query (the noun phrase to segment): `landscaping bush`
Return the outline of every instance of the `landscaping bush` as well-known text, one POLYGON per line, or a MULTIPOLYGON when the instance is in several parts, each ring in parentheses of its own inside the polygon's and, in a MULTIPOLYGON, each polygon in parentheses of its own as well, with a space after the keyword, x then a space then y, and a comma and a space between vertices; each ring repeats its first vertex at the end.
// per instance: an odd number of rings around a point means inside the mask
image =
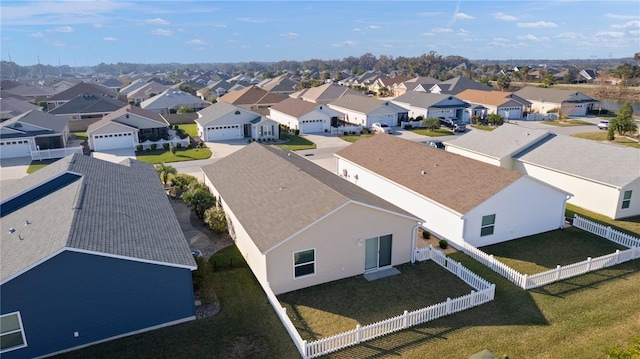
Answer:
POLYGON ((192 142, 190 140, 187 144, 186 149, 191 149, 193 146, 192 142))
POLYGON ((197 293, 199 298, 202 302, 202 304, 213 304, 217 301, 217 297, 214 291, 213 286, 214 279, 213 278, 213 269, 209 261, 201 257, 194 257, 198 268, 192 272, 193 289, 197 293))
POLYGON ((425 230, 423 230, 422 233, 422 237, 425 239, 430 239, 431 233, 429 231, 425 230))
POLYGON ((170 146, 170 144, 168 143, 164 143, 162 144, 163 148, 163 149, 168 150, 170 146))
POLYGON ((296 136, 300 134, 300 130, 299 129, 295 129, 294 132, 294 133, 296 136))
POLYGON ((136 151, 137 151, 139 152, 143 150, 143 146, 141 145, 136 145, 136 151))
POLYGON ((204 216, 204 222, 216 233, 221 234, 227 231, 227 224, 226 217, 225 213, 223 209, 219 207, 211 207, 205 211, 204 216))
POLYGON ((439 247, 442 249, 446 249, 448 246, 448 241, 443 239, 439 241, 439 247))
POLYGON ((182 143, 178 142, 177 144, 176 142, 176 147, 177 149, 181 149, 182 147, 182 143))
POLYGON ((150 146, 151 150, 155 150, 157 149, 157 145, 156 143, 152 143, 150 146))
POLYGON ((195 188, 189 190, 185 193, 182 196, 183 201, 189 206, 200 219, 204 219, 204 214, 206 210, 214 206, 216 202, 215 200, 215 196, 202 186, 195 186, 195 188))
POLYGON ((404 126, 404 129, 406 130, 410 130, 414 127, 412 125, 408 124, 404 126))
POLYGON ((199 141, 197 145, 197 148, 203 148, 205 144, 204 143, 203 141, 199 141))
POLYGON ((172 142, 169 147, 169 150, 174 156, 176 152, 176 148, 173 144, 172 142))

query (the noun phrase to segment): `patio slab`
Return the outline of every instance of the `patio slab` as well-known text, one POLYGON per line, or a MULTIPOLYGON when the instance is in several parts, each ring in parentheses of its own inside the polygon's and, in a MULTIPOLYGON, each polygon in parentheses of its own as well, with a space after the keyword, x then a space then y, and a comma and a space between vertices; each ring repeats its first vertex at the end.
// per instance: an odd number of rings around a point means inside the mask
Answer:
POLYGON ((397 268, 391 267, 393 268, 390 268, 379 271, 364 274, 364 278, 368 281, 372 281, 391 276, 396 275, 401 273, 397 268))

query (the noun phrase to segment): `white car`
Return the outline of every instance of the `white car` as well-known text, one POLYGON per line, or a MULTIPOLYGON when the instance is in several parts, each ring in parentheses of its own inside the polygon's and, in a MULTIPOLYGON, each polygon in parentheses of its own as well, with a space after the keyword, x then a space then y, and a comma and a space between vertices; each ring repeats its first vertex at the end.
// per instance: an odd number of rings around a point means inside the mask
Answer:
POLYGON ((393 132, 392 128, 385 123, 373 123, 372 126, 372 130, 375 132, 385 133, 390 134, 393 132))
POLYGON ((601 120, 597 125, 598 128, 602 130, 608 130, 610 124, 609 120, 601 120))

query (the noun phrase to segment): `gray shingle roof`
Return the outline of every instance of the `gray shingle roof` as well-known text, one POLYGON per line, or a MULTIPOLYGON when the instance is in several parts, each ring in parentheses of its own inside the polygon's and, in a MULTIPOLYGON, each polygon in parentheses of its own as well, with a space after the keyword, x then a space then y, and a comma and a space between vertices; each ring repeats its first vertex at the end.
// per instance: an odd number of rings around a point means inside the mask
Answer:
POLYGON ((450 108, 471 107, 468 103, 451 95, 445 94, 426 93, 420 92, 410 91, 393 99, 392 102, 398 104, 407 104, 411 106, 425 108, 425 109, 432 108, 450 108))
POLYGON ((152 110, 157 109, 176 109, 182 106, 188 106, 205 107, 211 104, 210 103, 188 93, 171 88, 170 88, 165 91, 140 103, 141 108, 152 110))
POLYGON ((127 104, 116 99, 105 96, 97 95, 89 93, 84 93, 48 112, 55 115, 81 114, 108 113, 119 109, 127 105, 127 104))
POLYGON ((3 202, 61 174, 70 172, 80 174, 81 178, 39 199, 27 201, 25 206, 0 218, 1 270, 1 281, 5 280, 65 248, 139 260, 194 269, 195 264, 186 240, 153 166, 133 160, 127 160, 120 164, 111 163, 83 155, 75 154, 64 158, 16 182, 3 186, 1 196, 3 202), (16 228, 15 232, 10 234, 7 228, 16 228))
POLYGON ((274 147, 253 143, 212 164, 202 167, 203 171, 260 250, 264 252, 311 224, 350 201, 363 203, 413 218, 410 214, 294 153, 274 147))
POLYGON ((623 187, 640 177, 640 150, 632 148, 598 142, 561 135, 552 135, 514 156, 521 161, 533 164, 617 187, 623 187))
POLYGON ((55 133, 62 133, 68 123, 68 119, 37 110, 32 110, 17 116, 16 116, 9 120, 2 122, 1 126, 14 127, 17 122, 20 122, 33 125, 40 127, 45 131, 55 133))
POLYGON ((367 114, 373 111, 389 102, 376 99, 366 96, 362 96, 349 94, 340 98, 329 103, 328 105, 333 108, 338 107, 362 113, 367 114))
POLYGON ((449 94, 456 94, 465 90, 470 89, 482 90, 491 92, 492 88, 486 85, 479 82, 462 76, 459 76, 443 82, 436 85, 442 90, 442 93, 449 94))
POLYGON ((598 100, 590 97, 581 92, 573 90, 569 90, 549 88, 525 87, 513 93, 520 97, 528 100, 537 101, 543 100, 544 101, 556 103, 568 102, 589 103, 599 102, 598 100))

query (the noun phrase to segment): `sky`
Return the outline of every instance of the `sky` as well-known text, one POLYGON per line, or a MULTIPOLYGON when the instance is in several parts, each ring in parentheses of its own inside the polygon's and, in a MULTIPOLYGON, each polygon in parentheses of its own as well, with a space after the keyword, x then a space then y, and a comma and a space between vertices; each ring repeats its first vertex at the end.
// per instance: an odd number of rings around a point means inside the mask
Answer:
POLYGON ((1 59, 25 66, 39 63, 51 65, 92 66, 102 63, 215 63, 295 61, 314 59, 330 60, 366 54, 413 57, 433 51, 442 56, 457 55, 473 60, 542 59, 598 59, 631 57, 640 50, 640 4, 639 0, 611 1, 543 0, 479 1, 349 1, 167 1, 163 0, 43 1, 15 1, 1 0, 0 8, 1 59))

